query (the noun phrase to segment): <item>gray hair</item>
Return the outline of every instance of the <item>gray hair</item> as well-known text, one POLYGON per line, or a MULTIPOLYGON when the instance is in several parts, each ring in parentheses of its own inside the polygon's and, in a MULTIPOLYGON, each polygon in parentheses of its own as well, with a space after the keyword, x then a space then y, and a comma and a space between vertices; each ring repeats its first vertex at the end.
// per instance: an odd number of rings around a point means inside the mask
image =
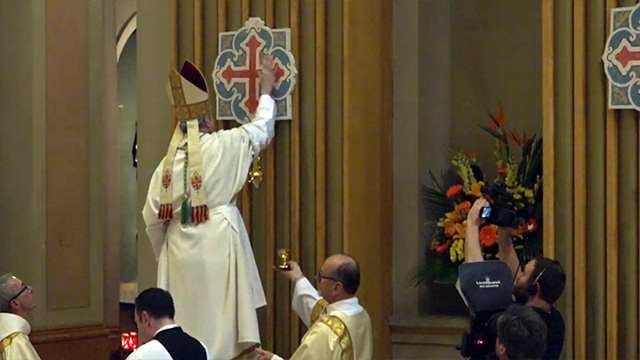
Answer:
POLYGON ((15 291, 13 285, 8 281, 14 277, 10 272, 0 276, 0 312, 7 313, 5 312, 10 312, 10 305, 9 300, 15 295, 15 291))
MULTIPOLYGON (((198 125, 199 129, 203 129, 206 128, 206 115, 198 118, 198 125)), ((180 124, 180 128, 183 133, 186 134, 187 132, 187 122, 181 122, 180 124)))

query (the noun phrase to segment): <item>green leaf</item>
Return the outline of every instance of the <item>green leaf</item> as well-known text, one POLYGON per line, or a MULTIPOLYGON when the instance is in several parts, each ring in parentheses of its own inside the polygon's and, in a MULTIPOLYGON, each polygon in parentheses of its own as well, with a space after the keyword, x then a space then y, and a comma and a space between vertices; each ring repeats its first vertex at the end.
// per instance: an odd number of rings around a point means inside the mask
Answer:
POLYGON ((505 144, 507 144, 508 143, 507 138, 505 135, 498 132, 492 129, 487 126, 483 125, 479 126, 485 131, 498 140, 505 144))

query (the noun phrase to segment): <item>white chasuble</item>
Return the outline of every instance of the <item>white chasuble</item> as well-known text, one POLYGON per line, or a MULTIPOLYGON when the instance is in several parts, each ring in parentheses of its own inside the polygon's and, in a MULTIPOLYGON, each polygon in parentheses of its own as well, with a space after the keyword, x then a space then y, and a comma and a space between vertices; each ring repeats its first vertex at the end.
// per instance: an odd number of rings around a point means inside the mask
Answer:
POLYGON ((143 212, 146 227, 158 264, 158 286, 169 291, 173 297, 176 311, 175 322, 189 334, 204 343, 213 359, 232 359, 260 342, 259 330, 256 309, 267 304, 245 225, 234 200, 245 184, 254 155, 266 147, 274 135, 274 116, 275 104, 271 97, 262 95, 254 121, 237 128, 201 135, 200 139, 206 196, 210 219, 200 224, 181 224, 181 208, 184 192, 184 168, 187 155, 184 150, 178 150, 175 157, 172 177, 174 217, 166 223, 158 219, 159 197, 162 178, 162 161, 154 173, 150 183, 147 200, 143 212))

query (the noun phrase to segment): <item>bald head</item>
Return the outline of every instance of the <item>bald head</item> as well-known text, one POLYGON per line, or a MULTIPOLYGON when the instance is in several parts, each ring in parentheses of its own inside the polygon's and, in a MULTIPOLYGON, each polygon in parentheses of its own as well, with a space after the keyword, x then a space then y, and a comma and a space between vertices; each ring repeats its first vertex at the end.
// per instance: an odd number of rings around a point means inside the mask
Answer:
POLYGON ((345 293, 349 295, 354 295, 358 289, 360 284, 360 275, 359 266, 356 260, 348 254, 335 254, 326 259, 325 263, 325 267, 333 276, 336 280, 343 284, 345 293))

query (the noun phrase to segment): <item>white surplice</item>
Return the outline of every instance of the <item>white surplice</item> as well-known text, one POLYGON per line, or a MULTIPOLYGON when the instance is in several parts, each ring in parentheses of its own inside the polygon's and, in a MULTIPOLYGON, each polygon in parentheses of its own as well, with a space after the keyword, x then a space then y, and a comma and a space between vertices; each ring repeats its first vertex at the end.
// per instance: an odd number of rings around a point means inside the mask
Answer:
POLYGON ((235 204, 235 198, 245 184, 254 155, 264 149, 274 136, 274 122, 275 104, 271 96, 261 95, 254 121, 240 127, 210 134, 201 134, 200 139, 207 204, 209 208, 210 220, 200 224, 181 224, 181 207, 184 189, 184 174, 185 150, 178 150, 174 161, 173 174, 173 218, 166 224, 158 218, 162 162, 154 172, 143 212, 146 227, 158 264, 158 286, 171 292, 176 308, 175 321, 190 335, 204 342, 214 359, 231 359, 250 347, 260 343, 259 329, 256 309, 267 304, 247 232, 241 215, 235 204))
MULTIPOLYGON (((342 350, 339 343, 339 336, 328 326, 318 319, 311 325, 311 319, 314 308, 321 298, 317 291, 309 281, 304 277, 296 281, 292 303, 292 308, 309 328, 295 352, 289 360, 315 359, 342 360, 342 350)), ((357 297, 348 299, 329 304, 321 314, 320 318, 333 316, 339 318, 346 326, 350 335, 355 360, 369 360, 372 356, 372 332, 370 318, 365 309, 360 305, 357 297)), ((283 360, 280 356, 274 355, 271 360, 283 360)))
POLYGON ((0 359, 7 360, 40 360, 40 358, 30 342, 28 335, 30 334, 31 330, 30 324, 22 317, 9 313, 0 313, 0 359))

